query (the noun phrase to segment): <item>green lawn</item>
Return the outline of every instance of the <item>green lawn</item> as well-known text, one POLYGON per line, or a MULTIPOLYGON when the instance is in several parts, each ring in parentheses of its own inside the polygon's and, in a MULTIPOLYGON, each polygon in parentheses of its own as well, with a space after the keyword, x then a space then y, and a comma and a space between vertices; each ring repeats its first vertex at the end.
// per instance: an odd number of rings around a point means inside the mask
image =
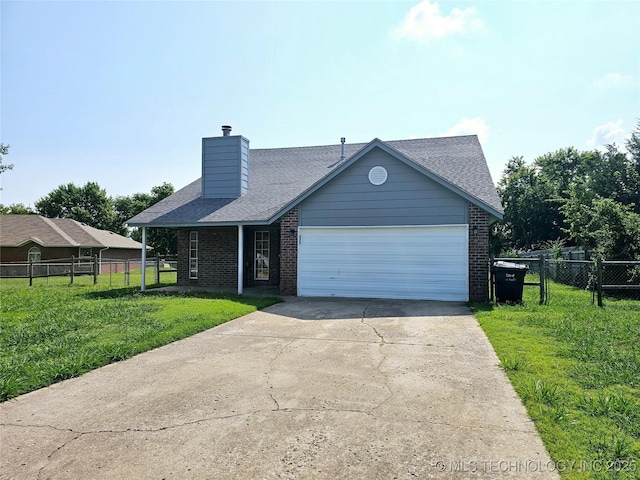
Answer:
POLYGON ((538 289, 525 286, 524 306, 507 306, 473 305, 475 315, 491 342, 506 372, 525 405, 553 459, 566 469, 560 475, 567 479, 640 479, 640 301, 607 299, 604 309, 591 305, 585 292, 571 287, 550 283, 551 300, 549 305, 538 306, 538 289))
MULTIPOLYGON (((148 291, 142 295, 137 287, 110 289, 108 283, 103 281, 94 286, 91 277, 80 277, 70 286, 68 278, 57 277, 49 279, 39 279, 33 287, 28 287, 28 279, 0 280, 0 401, 79 375, 96 368, 175 341, 278 302, 279 298, 256 298, 225 294, 173 294, 148 291)), ((133 274, 131 284, 135 286, 133 274)))

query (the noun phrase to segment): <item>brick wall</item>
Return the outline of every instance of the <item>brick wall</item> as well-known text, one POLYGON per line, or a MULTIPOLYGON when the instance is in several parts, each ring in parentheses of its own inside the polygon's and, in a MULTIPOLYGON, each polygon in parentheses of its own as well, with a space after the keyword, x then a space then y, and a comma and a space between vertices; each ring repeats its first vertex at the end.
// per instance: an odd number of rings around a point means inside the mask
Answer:
POLYGON ((475 205, 469 203, 468 212, 469 234, 469 297, 470 301, 474 301, 485 302, 489 300, 488 284, 489 278, 489 271, 488 267, 489 255, 489 236, 488 213, 475 205), (472 234, 475 226, 477 229, 477 235, 472 234))
POLYGON ((280 221, 281 226, 280 231, 280 293, 283 295, 297 295, 297 268, 298 246, 298 208, 296 207, 285 214, 280 221), (295 230, 293 235, 291 230, 295 230))
POLYGON ((197 286, 217 288, 237 288, 238 277, 237 272, 237 261, 238 251, 237 247, 238 237, 238 227, 213 227, 198 229, 198 279, 189 279, 189 240, 192 229, 178 230, 178 284, 186 286, 197 286))
POLYGON ((177 230, 177 281, 178 285, 189 285, 188 273, 189 269, 188 260, 189 236, 189 230, 177 230))
POLYGON ((68 259, 74 256, 79 257, 79 249, 76 247, 44 247, 34 242, 28 242, 28 243, 19 247, 3 247, 0 251, 0 262, 4 263, 17 262, 28 262, 28 252, 30 248, 35 247, 39 249, 41 253, 41 260, 60 259, 68 259))

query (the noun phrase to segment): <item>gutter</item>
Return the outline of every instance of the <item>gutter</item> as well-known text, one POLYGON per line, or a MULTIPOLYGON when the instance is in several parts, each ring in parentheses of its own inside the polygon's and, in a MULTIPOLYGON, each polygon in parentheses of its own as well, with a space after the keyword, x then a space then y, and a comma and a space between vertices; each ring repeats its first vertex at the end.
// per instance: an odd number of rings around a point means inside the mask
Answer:
POLYGON ((180 223, 161 224, 152 222, 145 223, 127 224, 130 226, 134 226, 140 228, 144 227, 149 228, 164 228, 175 229, 182 228, 215 227, 232 227, 241 225, 254 226, 265 226, 270 225, 274 222, 267 220, 251 220, 235 221, 213 222, 202 222, 180 223))

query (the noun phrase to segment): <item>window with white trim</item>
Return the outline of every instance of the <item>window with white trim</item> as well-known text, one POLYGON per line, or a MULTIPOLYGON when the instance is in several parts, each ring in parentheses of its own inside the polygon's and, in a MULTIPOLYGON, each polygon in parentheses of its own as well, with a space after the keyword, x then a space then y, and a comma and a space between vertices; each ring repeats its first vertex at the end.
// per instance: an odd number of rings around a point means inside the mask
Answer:
POLYGON ((36 262, 41 260, 41 253, 40 249, 36 247, 33 247, 29 249, 28 254, 28 261, 31 262, 36 262))
POLYGON ((268 280, 269 276, 270 236, 270 231, 255 231, 254 253, 255 251, 254 260, 254 270, 255 280, 268 280))
POLYGON ((190 231, 189 248, 189 279, 198 279, 198 231, 190 231))

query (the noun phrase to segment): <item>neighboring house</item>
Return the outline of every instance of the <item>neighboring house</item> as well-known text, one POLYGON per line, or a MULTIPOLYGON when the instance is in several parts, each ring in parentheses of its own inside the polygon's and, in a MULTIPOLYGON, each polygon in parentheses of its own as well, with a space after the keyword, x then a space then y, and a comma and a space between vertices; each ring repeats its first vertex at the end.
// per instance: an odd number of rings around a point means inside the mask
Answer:
POLYGON ((60 259, 68 259, 72 257, 92 257, 96 255, 102 260, 107 259, 141 259, 142 244, 131 239, 108 231, 97 229, 71 219, 61 218, 50 219, 37 215, 0 215, 0 263, 8 263, 60 259))
POLYGON ((230 135, 230 127, 223 126, 223 136, 202 139, 202 177, 128 221, 129 226, 174 228, 178 230, 178 285, 233 289, 241 293, 245 287, 276 286, 282 295, 399 298, 465 301, 488 299, 488 226, 502 217, 503 210, 476 135, 468 136, 359 143, 309 147, 249 149, 249 139, 230 135))

